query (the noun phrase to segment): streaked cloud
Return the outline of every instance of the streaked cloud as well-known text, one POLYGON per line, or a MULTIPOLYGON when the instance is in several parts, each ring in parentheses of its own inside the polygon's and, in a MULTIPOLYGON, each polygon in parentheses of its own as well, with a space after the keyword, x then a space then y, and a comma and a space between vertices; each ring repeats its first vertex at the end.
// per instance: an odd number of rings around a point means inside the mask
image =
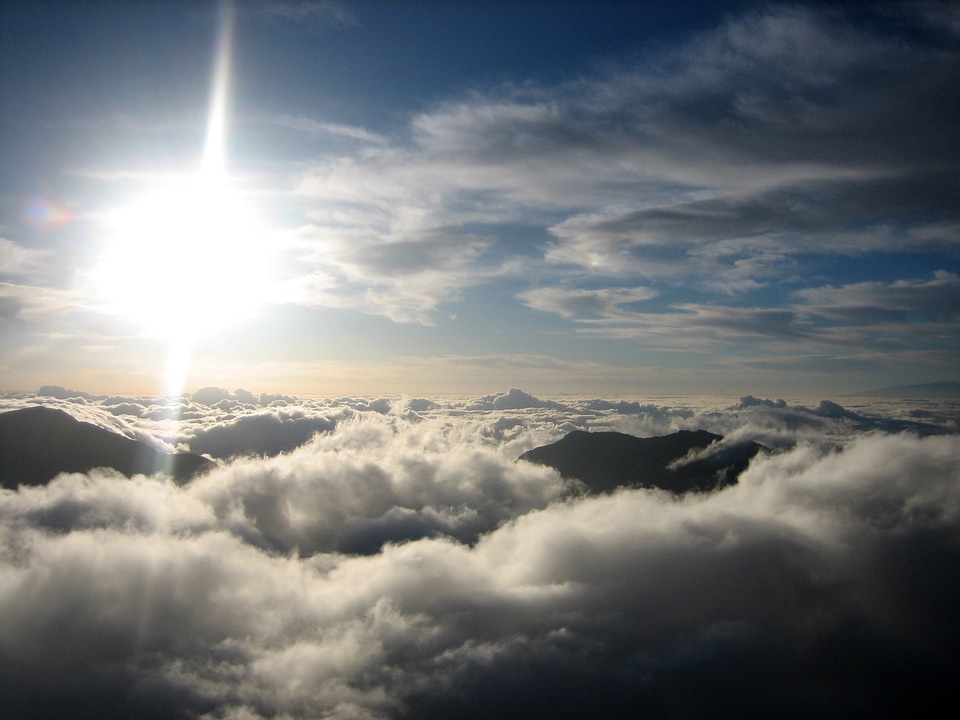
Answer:
POLYGON ((937 271, 931 280, 899 280, 892 283, 867 282, 838 287, 809 288, 796 293, 805 301, 804 309, 807 313, 857 325, 869 325, 893 323, 955 323, 960 315, 957 299, 960 295, 960 276, 944 271, 937 271))
MULTIPOLYGON (((949 97, 956 93, 949 80, 959 58, 939 42, 911 42, 812 7, 780 7, 748 12, 674 50, 648 54, 641 63, 592 74, 561 85, 500 86, 442 102, 410 119, 408 141, 319 164, 304 175, 298 190, 316 201, 316 252, 307 264, 320 262, 328 288, 313 301, 423 322, 458 295, 452 289, 491 282, 490 267, 517 262, 523 276, 534 268, 544 284, 519 293, 521 301, 575 320, 572 305, 622 293, 661 292, 662 284, 689 292, 694 324, 741 329, 753 337, 798 332, 791 306, 722 309, 710 293, 749 296, 785 276, 799 278, 810 256, 939 250, 956 247, 953 164, 949 97), (550 242, 497 241, 499 223, 528 223, 549 230, 550 242), (484 225, 490 238, 477 244, 457 228, 466 224, 484 225), (360 223, 334 209, 340 204, 364 209, 360 223), (563 290, 585 276, 607 287, 563 290), (439 254, 421 239, 446 238, 439 254)), ((678 319, 675 313, 649 313, 643 322, 671 330, 678 319)), ((612 299, 601 314, 612 316, 612 299)), ((633 336, 622 329, 607 336, 633 336)))
POLYGON ((319 121, 304 117, 280 116, 273 121, 278 125, 284 128, 310 134, 327 135, 379 145, 385 144, 387 140, 382 136, 363 128, 340 124, 319 121))
POLYGON ((17 318, 29 321, 67 315, 85 305, 83 297, 74 291, 54 288, 43 285, 34 285, 0 282, 0 302, 3 308, 3 318, 17 318))
POLYGON ((568 318, 578 318, 594 316, 609 319, 629 317, 630 313, 620 309, 623 305, 641 302, 656 296, 656 292, 642 287, 626 288, 617 288, 613 287, 594 290, 553 288, 540 288, 522 293, 519 298, 534 309, 557 313, 568 318))
POLYGON ((43 271, 47 257, 51 255, 49 251, 35 249, 17 244, 0 236, 0 265, 3 275, 16 275, 21 276, 35 274, 43 271))
POLYGON ((270 22, 290 22, 304 24, 334 25, 351 24, 355 21, 345 4, 336 0, 268 0, 248 5, 241 5, 241 13, 248 13, 258 20, 270 22))

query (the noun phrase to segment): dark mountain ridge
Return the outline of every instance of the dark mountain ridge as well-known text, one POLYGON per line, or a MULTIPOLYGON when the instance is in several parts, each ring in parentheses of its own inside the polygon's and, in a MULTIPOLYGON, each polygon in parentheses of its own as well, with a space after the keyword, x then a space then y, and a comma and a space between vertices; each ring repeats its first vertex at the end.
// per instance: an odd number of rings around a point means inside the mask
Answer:
POLYGON ((754 442, 739 443, 683 461, 691 452, 703 450, 722 440, 722 436, 702 430, 688 431, 683 430, 666 436, 641 438, 617 432, 599 432, 573 431, 557 442, 533 449, 521 455, 519 459, 556 468, 564 478, 579 479, 593 493, 607 492, 620 487, 654 487, 678 493, 693 491, 707 491, 735 483, 755 455, 766 448, 754 442))
POLYGON ((76 419, 60 409, 38 406, 0 413, 0 483, 4 488, 15 489, 19 484, 32 485, 44 484, 62 472, 86 472, 98 467, 110 467, 129 477, 135 474, 151 474, 162 470, 180 484, 216 465, 200 455, 188 453, 167 454, 114 432, 76 419))

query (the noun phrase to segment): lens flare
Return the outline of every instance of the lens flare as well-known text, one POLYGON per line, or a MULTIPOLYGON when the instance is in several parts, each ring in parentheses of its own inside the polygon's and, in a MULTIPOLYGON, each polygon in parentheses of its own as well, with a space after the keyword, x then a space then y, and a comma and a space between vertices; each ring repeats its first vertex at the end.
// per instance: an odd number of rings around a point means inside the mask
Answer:
POLYGON ((69 223, 73 218, 73 212, 67 207, 53 200, 42 198, 31 198, 23 203, 21 214, 21 220, 25 224, 45 229, 55 228, 69 223))

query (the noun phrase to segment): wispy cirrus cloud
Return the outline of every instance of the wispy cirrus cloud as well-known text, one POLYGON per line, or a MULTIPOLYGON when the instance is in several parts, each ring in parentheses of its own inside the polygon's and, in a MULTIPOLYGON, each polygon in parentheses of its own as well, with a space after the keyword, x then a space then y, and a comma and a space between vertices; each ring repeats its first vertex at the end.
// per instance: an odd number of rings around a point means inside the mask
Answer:
POLYGON ((343 2, 336 0, 268 0, 248 5, 242 5, 240 9, 242 13, 249 13, 252 17, 269 22, 287 22, 323 25, 331 24, 340 25, 349 25, 356 22, 354 17, 349 11, 343 2))
POLYGON ((567 318, 599 317, 608 320, 629 319, 633 313, 622 309, 623 305, 641 302, 655 297, 657 293, 649 289, 641 287, 625 288, 610 287, 595 290, 585 289, 539 288, 523 293, 519 297, 524 303, 535 309, 556 313, 567 318))
POLYGON ((44 271, 46 267, 46 262, 51 253, 47 250, 40 250, 21 245, 0 236, 0 274, 7 276, 13 275, 20 276, 37 274, 44 271))
POLYGON ((455 227, 417 230, 419 218, 411 216, 405 230, 382 235, 353 228, 312 226, 299 228, 297 245, 301 248, 301 260, 313 267, 312 273, 293 282, 293 297, 298 303, 350 308, 373 314, 382 314, 397 322, 415 322, 431 324, 438 306, 455 298, 466 288, 516 273, 516 269, 487 251, 496 239, 465 232, 455 227))
POLYGON ((796 294, 804 301, 803 310, 810 315, 817 315, 850 324, 869 325, 892 323, 919 323, 924 325, 948 322, 955 323, 960 317, 960 307, 956 301, 960 296, 960 278, 956 274, 938 270, 930 280, 899 280, 892 283, 867 282, 838 287, 830 286, 800 290, 796 294))
MULTIPOLYGON (((925 285, 930 277, 958 273, 957 86, 956 11, 917 4, 848 9, 817 4, 750 6, 657 43, 655 33, 638 35, 632 51, 592 65, 585 51, 573 51, 576 69, 536 78, 534 66, 517 57, 505 83, 456 67, 444 68, 445 81, 398 83, 389 91, 372 81, 352 83, 343 69, 363 54, 361 19, 380 17, 376 5, 357 11, 331 4, 284 2, 239 7, 232 139, 243 200, 272 231, 261 244, 276 249, 277 288, 268 274, 223 279, 226 285, 271 285, 245 331, 229 328, 230 341, 198 349, 192 364, 209 384, 226 367, 252 374, 283 367, 303 390, 325 369, 360 383, 377 372, 398 379, 414 364, 425 372, 475 351, 479 368, 492 357, 530 378, 524 358, 557 353, 567 360, 566 388, 575 382, 575 367, 621 379, 630 368, 648 378, 667 353, 674 353, 666 369, 704 376, 730 353, 740 362, 773 364, 780 358, 863 357, 877 348, 933 362, 909 372, 951 375, 947 346, 958 341, 955 318, 894 307, 879 294, 944 292, 925 285), (307 316, 330 331, 316 333, 324 351, 281 361, 276 356, 281 334, 307 316), (377 358, 369 328, 395 332, 397 357, 377 358), (257 356, 256 362, 237 361, 233 351, 257 356), (313 42, 317 32, 329 33, 330 45, 313 42), (450 345, 470 337, 470 350, 450 345), (418 350, 436 357, 410 359, 418 350)), ((98 318, 83 268, 93 263, 105 237, 95 209, 150 191, 160 177, 181 178, 203 126, 202 101, 189 113, 177 105, 142 115, 119 103, 56 116, 71 152, 49 151, 67 166, 64 185, 98 186, 101 198, 87 197, 72 227, 40 237, 41 228, 22 228, 4 253, 34 244, 55 249, 43 261, 56 290, 31 290, 19 275, 2 291, 5 316, 42 324, 23 346, 46 334, 94 326, 103 338, 85 338, 76 348, 121 347, 138 355, 130 364, 156 372, 158 352, 130 341, 131 326, 98 318), (112 158, 69 138, 80 131, 94 149, 106 137, 112 158)), ((317 347, 298 335, 291 356, 317 347)), ((206 77, 193 84, 198 99, 206 92, 206 77)), ((37 378, 24 361, 17 377, 37 378)), ((131 307, 140 287, 125 288, 131 307)))
POLYGON ((54 288, 42 285, 32 285, 0 282, 0 315, 5 319, 21 319, 33 321, 68 315, 75 310, 86 306, 85 298, 73 291, 54 288))
MULTIPOLYGON (((621 290, 569 291, 546 289, 525 294, 520 297, 533 308, 573 319, 581 325, 579 332, 593 337, 638 338, 668 346, 679 344, 689 347, 711 342, 737 343, 760 340, 795 344, 796 350, 818 344, 823 348, 844 346, 865 351, 883 340, 889 350, 907 351, 911 345, 944 342, 958 332, 956 299, 960 294, 960 283, 953 273, 938 270, 930 280, 902 280, 891 283, 874 282, 803 289, 795 293, 796 301, 781 307, 748 307, 717 304, 676 303, 666 311, 652 312, 622 308, 632 295, 621 290)), ((651 296, 641 291, 636 299, 641 300, 651 296)))
POLYGON ((543 305, 555 286, 576 286, 586 275, 610 288, 681 286, 704 304, 712 293, 748 295, 797 270, 810 255, 934 250, 956 252, 955 147, 951 138, 953 77, 960 57, 937 39, 905 41, 842 14, 814 8, 778 7, 748 12, 672 51, 649 52, 637 65, 586 75, 562 85, 500 86, 445 101, 410 118, 407 139, 314 165, 297 186, 306 202, 314 202, 318 238, 339 234, 349 239, 350 253, 323 255, 331 299, 390 317, 425 321, 440 305, 456 297, 450 288, 488 283, 490 267, 518 262, 549 279, 550 288, 532 288, 519 296, 543 305), (445 273, 430 274, 434 258, 420 254, 422 237, 448 236, 445 273), (547 230, 549 239, 496 241, 506 223, 547 230), (461 226, 481 226, 492 241, 478 245, 463 237, 461 226), (423 269, 419 284, 398 281, 414 265, 423 269), (389 257, 404 254, 392 270, 389 257))
POLYGON ((386 144, 387 140, 383 136, 364 128, 341 124, 318 121, 310 118, 282 115, 272 120, 278 126, 291 130, 316 135, 327 135, 379 145, 386 144))

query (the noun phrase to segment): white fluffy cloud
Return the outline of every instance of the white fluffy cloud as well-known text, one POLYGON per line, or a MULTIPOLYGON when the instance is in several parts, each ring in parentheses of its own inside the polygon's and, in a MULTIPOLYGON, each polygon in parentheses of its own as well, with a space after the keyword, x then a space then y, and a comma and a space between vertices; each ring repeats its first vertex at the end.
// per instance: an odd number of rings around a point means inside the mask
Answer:
MULTIPOLYGON (((950 406, 887 403, 884 417, 867 403, 850 410, 827 400, 814 407, 749 397, 736 404, 653 405, 601 400, 550 403, 517 390, 477 401, 397 403, 396 411, 363 410, 293 451, 272 458, 236 460, 183 488, 153 477, 128 480, 109 473, 62 476, 46 486, 0 492, 0 709, 5 716, 284 717, 387 718, 592 716, 735 717, 789 714, 814 717, 894 717, 923 710, 947 694, 959 647, 960 443, 950 406), (599 497, 582 496, 549 469, 515 461, 520 449, 560 437, 566 425, 606 430, 628 424, 659 434, 683 426, 778 440, 784 451, 758 457, 736 485, 712 494, 678 498, 657 491, 625 490, 599 497), (522 398, 524 407, 495 408, 497 398, 522 398), (875 430, 896 422, 913 432, 892 434, 875 430)), ((370 404, 370 400, 308 402, 331 407, 370 404)))
POLYGON ((253 543, 284 553, 297 552, 309 556, 321 551, 376 552, 384 543, 438 535, 473 543, 483 533, 520 514, 545 507, 563 494, 567 486, 550 470, 513 462, 491 448, 456 445, 418 424, 413 427, 377 416, 341 424, 334 434, 322 435, 296 452, 270 461, 241 461, 203 477, 191 485, 190 493, 212 508, 224 524, 253 543))

